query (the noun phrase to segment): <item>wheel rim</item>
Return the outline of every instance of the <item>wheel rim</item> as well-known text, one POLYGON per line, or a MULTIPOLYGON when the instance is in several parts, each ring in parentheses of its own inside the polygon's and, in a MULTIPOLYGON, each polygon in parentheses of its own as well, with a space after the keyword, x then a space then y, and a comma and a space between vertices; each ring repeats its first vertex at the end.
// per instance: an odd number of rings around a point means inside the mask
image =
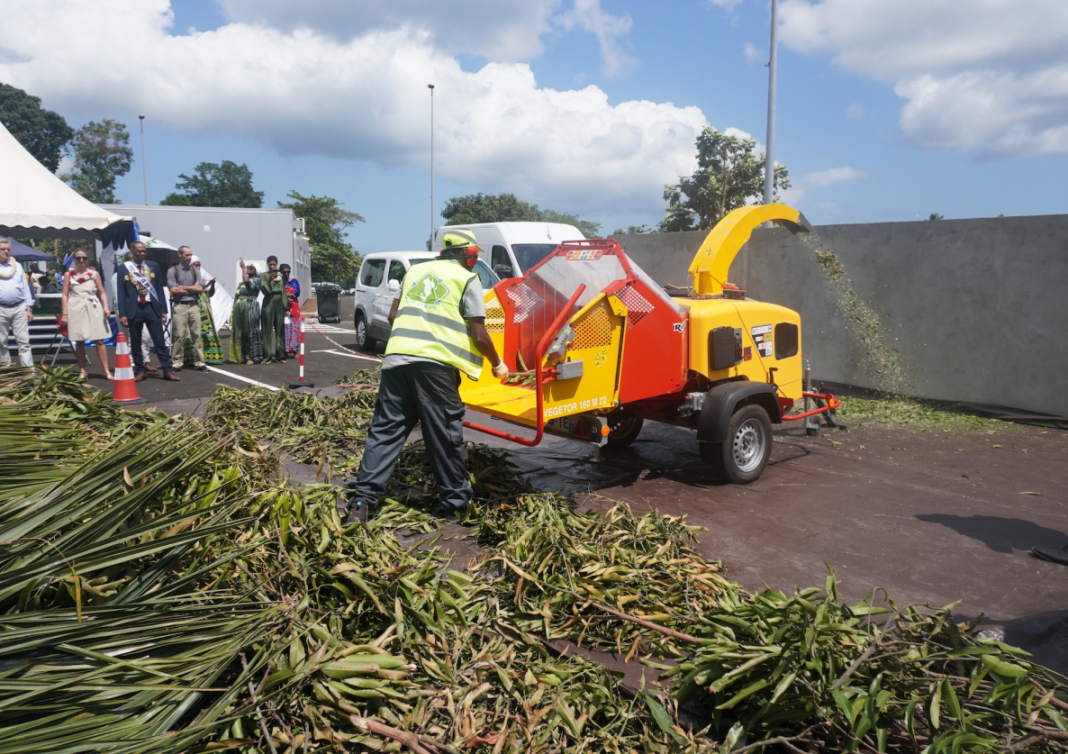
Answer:
POLYGON ((759 466, 765 452, 766 439, 763 426, 757 419, 748 419, 738 429, 733 440, 733 455, 735 463, 741 472, 750 472, 759 466))
POLYGON ((626 414, 609 423, 609 437, 616 439, 625 437, 633 430, 634 424, 638 419, 635 415, 626 414))
POLYGON ((366 326, 361 317, 356 326, 357 345, 362 348, 366 345, 366 326))

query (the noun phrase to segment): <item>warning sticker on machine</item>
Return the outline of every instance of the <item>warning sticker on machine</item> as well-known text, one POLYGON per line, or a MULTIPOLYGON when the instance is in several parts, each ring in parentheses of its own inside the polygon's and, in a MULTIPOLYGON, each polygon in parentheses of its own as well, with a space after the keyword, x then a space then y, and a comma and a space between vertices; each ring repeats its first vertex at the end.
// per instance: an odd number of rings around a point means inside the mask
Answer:
POLYGON ((772 354, 772 342, 760 342, 757 346, 762 356, 766 357, 770 357, 772 354))
POLYGON ((772 325, 764 325, 760 326, 751 327, 751 334, 756 342, 758 336, 770 335, 772 332, 772 325))
POLYGON ((566 254, 564 258, 570 261, 594 261, 600 259, 603 254, 603 251, 599 249, 577 249, 566 254))

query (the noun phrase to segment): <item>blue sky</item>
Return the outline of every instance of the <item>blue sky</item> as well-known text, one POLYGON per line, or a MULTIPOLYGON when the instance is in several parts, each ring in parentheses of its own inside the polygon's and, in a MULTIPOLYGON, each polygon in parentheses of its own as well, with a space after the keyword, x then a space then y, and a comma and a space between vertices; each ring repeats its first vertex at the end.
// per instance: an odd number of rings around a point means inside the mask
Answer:
MULTIPOLYGON (((248 165, 271 207, 289 191, 333 196, 366 218, 348 237, 361 252, 422 247, 431 225, 429 165, 429 94, 425 84, 435 82, 437 209, 450 197, 475 191, 516 193, 520 198, 602 223, 604 233, 629 224, 655 225, 663 215, 662 183, 692 168, 693 140, 701 125, 737 129, 765 141, 769 0, 677 0, 655 4, 624 0, 359 0, 23 0, 13 0, 0 49, 0 80, 29 90, 75 125, 109 116, 128 123, 139 160, 117 189, 126 204, 143 203, 137 113, 145 112, 149 200, 154 204, 199 162, 228 159, 248 165), (131 42, 108 49, 97 45, 97 32, 131 42)), ((937 211, 948 218, 1064 213, 1063 171, 1068 138, 1068 3, 1037 0, 1026 9, 1005 0, 951 3, 946 0, 782 0, 776 159, 788 166, 794 186, 786 198, 817 224, 917 220, 937 211)))

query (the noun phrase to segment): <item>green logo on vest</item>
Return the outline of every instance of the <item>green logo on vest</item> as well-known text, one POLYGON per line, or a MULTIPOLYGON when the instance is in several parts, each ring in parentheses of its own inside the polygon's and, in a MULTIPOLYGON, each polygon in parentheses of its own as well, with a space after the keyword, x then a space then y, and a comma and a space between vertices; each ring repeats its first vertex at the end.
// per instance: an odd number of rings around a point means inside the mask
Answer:
POLYGON ((435 305, 449 295, 449 290, 442 280, 432 273, 428 273, 413 285, 408 294, 409 298, 427 305, 435 305))

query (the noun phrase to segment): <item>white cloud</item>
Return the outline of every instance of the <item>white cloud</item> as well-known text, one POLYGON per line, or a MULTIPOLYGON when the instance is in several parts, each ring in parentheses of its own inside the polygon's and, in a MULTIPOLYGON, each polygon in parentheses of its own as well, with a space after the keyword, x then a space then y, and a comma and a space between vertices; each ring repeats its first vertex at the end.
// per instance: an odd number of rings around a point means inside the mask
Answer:
POLYGON ((647 211, 662 209, 661 186, 694 169, 694 141, 707 120, 698 108, 643 101, 609 104, 606 93, 594 86, 568 91, 539 88, 528 65, 510 62, 489 63, 476 72, 465 72, 454 57, 435 46, 432 32, 412 25, 369 31, 348 40, 327 36, 306 25, 290 32, 260 23, 233 22, 209 32, 177 37, 168 32, 173 18, 167 0, 14 0, 5 7, 5 36, 0 54, 0 79, 45 98, 50 107, 91 117, 144 111, 159 126, 189 134, 226 132, 255 140, 283 155, 311 154, 370 160, 386 166, 428 162, 429 83, 435 83, 435 164, 440 176, 483 190, 513 191, 541 204, 589 212, 605 209, 647 211), (100 39, 137 40, 137 44, 102 55, 100 39))
POLYGON ((599 39, 606 74, 611 76, 620 74, 634 65, 635 61, 622 52, 618 39, 630 32, 632 21, 629 15, 617 17, 605 12, 600 6, 600 0, 573 0, 574 6, 572 10, 559 16, 554 22, 563 29, 581 28, 594 34, 599 39))
POLYGON ((846 114, 849 119, 856 120, 863 119, 866 114, 865 108, 860 103, 853 103, 848 107, 846 114))
POLYGON ((807 174, 801 181, 804 185, 811 187, 825 187, 833 184, 865 177, 867 174, 848 166, 838 167, 822 171, 807 174))
POLYGON ((602 9, 599 0, 558 0, 455 0, 445 3, 440 0, 362 0, 356 5, 350 0, 318 0, 299 2, 291 0, 218 0, 225 14, 232 21, 269 26, 284 31, 305 27, 338 41, 346 41, 372 32, 393 30, 407 25, 426 31, 434 48, 450 54, 477 54, 496 62, 513 62, 534 58, 543 52, 542 36, 556 28, 566 31, 579 28, 598 37, 607 74, 614 75, 627 69, 634 62, 621 50, 620 39, 630 32, 632 22, 629 15, 615 16, 602 9))
POLYGON ((744 46, 744 54, 748 63, 763 63, 767 62, 767 53, 749 42, 746 42, 744 46))
POLYGON ((736 7, 741 4, 745 0, 707 0, 710 6, 721 8, 728 11, 732 11, 736 7))
POLYGON ((954 0, 782 0, 782 42, 800 52, 830 55, 843 71, 893 84, 896 92, 907 101, 901 113, 901 131, 908 142, 919 146, 968 150, 982 157, 1068 153, 1065 129, 1068 124, 1068 4, 1060 0, 975 0, 965 3, 954 0))

